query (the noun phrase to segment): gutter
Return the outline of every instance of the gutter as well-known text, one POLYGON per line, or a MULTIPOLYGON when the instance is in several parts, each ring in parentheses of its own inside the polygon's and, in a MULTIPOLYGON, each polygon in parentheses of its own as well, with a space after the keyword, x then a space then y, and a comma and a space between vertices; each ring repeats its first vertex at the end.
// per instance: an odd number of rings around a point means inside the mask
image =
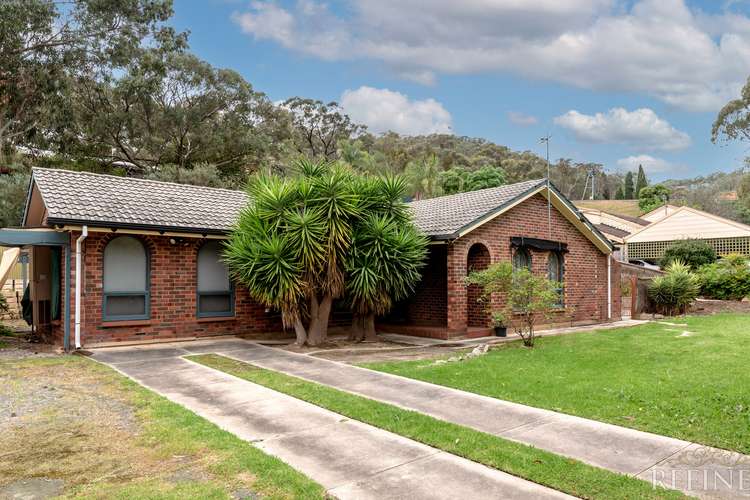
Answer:
POLYGON ((82 271, 82 244, 88 235, 88 228, 85 224, 82 228, 82 234, 77 238, 76 243, 75 294, 75 348, 79 349, 82 347, 80 334, 81 318, 81 288, 83 272, 82 271))

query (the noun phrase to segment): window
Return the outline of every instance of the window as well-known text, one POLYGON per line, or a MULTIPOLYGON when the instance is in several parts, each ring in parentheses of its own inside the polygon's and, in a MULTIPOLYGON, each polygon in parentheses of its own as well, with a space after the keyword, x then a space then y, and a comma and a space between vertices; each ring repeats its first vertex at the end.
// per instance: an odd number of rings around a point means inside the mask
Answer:
POLYGON ((103 268, 103 310, 104 318, 108 320, 148 319, 150 310, 149 302, 149 283, 148 254, 142 243, 134 237, 122 236, 114 239, 108 243, 104 251, 103 268))
POLYGON ((197 290, 198 312, 198 317, 229 316, 234 315, 234 299, 233 288, 228 277, 228 273, 221 259, 221 244, 217 241, 209 241, 202 246, 198 253, 198 286, 197 290))
POLYGON ((531 270, 532 263, 531 256, 528 250, 525 248, 520 247, 516 251, 513 256, 513 266, 514 270, 525 268, 531 270))
POLYGON ((556 290, 558 294, 558 301, 556 305, 562 307, 564 304, 564 262, 562 254, 558 252, 550 252, 548 258, 548 277, 550 281, 556 282, 558 286, 556 290))

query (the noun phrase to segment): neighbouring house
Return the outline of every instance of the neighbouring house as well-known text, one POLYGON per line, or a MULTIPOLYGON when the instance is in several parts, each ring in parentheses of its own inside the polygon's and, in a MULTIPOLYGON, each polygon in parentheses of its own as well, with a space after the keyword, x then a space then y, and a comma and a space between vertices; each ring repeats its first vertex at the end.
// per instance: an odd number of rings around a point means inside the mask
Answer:
POLYGON ((750 226, 686 206, 678 207, 667 205, 642 216, 652 221, 649 225, 624 238, 626 258, 632 260, 643 260, 658 261, 663 255, 665 250, 680 240, 693 239, 705 241, 715 249, 718 255, 737 253, 750 256, 750 226))
POLYGON ((651 223, 650 221, 637 217, 625 215, 620 215, 592 208, 579 207, 579 211, 601 232, 615 245, 617 251, 620 252, 624 243, 624 239, 631 234, 640 230, 651 223))
MULTIPOLYGON (((221 245, 248 200, 244 192, 63 170, 34 169, 21 228, 0 230, 0 245, 24 248, 29 257, 30 297, 35 328, 54 342, 71 348, 126 341, 150 341, 229 334, 266 334, 281 331, 280 314, 256 303, 242 286, 231 283, 220 259, 221 245)), ((572 324, 604 322, 620 318, 620 287, 619 264, 611 258, 613 247, 610 241, 546 180, 536 180, 411 203, 417 226, 430 238, 429 259, 416 293, 380 322, 383 330, 445 338, 487 334, 490 326, 488 314, 477 303, 478 290, 463 285, 468 272, 505 259, 561 281, 561 302, 550 322, 572 324)))
POLYGON ((669 204, 665 204, 646 213, 641 215, 640 218, 649 221, 649 223, 655 222, 662 219, 675 212, 681 207, 669 204))

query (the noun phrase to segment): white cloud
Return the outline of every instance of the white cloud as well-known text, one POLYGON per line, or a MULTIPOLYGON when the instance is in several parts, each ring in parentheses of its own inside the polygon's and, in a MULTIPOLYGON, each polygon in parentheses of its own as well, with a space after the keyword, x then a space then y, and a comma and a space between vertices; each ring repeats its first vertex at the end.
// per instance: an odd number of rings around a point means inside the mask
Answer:
POLYGON ((340 105, 353 121, 367 125, 370 130, 376 133, 392 131, 407 135, 419 135, 437 133, 451 134, 452 116, 440 103, 433 99, 417 100, 410 100, 406 95, 387 89, 379 89, 367 86, 363 86, 355 90, 347 90, 342 94, 340 105))
POLYGON ((628 171, 637 171, 639 165, 642 165, 647 175, 671 173, 680 172, 686 170, 685 166, 673 163, 666 160, 643 154, 641 155, 631 156, 617 160, 617 165, 621 170, 628 171))
POLYGON ((464 0, 353 0, 343 14, 335 13, 319 0, 300 0, 288 10, 271 0, 255 0, 247 10, 233 14, 233 19, 244 32, 260 40, 272 40, 291 50, 327 60, 370 60, 383 62, 398 76, 421 83, 433 84, 437 74, 465 74, 481 72, 509 72, 531 78, 553 81, 588 89, 644 93, 681 108, 691 110, 714 110, 738 94, 750 66, 750 18, 736 13, 709 14, 687 6, 684 0, 638 0, 630 7, 618 0, 464 0))
POLYGON ((684 149, 690 146, 691 142, 689 135, 676 129, 665 120, 661 119, 654 111, 648 108, 637 109, 631 112, 623 108, 612 108, 606 113, 597 113, 593 115, 588 115, 572 110, 554 119, 554 123, 572 131, 576 138, 582 141, 597 143, 614 143, 625 144, 649 150, 667 150, 671 151, 684 149))
POLYGON ((521 112, 509 111, 507 115, 510 122, 516 125, 523 126, 528 126, 535 125, 538 123, 538 119, 535 116, 526 114, 521 112))

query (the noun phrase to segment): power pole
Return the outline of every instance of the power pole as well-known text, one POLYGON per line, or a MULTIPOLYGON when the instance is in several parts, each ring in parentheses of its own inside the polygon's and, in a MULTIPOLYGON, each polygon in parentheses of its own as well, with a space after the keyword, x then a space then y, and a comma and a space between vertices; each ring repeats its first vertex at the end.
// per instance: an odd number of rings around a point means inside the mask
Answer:
POLYGON ((548 134, 541 138, 540 142, 545 144, 546 148, 546 155, 547 177, 547 196, 548 202, 547 206, 548 210, 548 236, 551 240, 551 193, 550 172, 549 149, 549 141, 552 136, 548 134))

